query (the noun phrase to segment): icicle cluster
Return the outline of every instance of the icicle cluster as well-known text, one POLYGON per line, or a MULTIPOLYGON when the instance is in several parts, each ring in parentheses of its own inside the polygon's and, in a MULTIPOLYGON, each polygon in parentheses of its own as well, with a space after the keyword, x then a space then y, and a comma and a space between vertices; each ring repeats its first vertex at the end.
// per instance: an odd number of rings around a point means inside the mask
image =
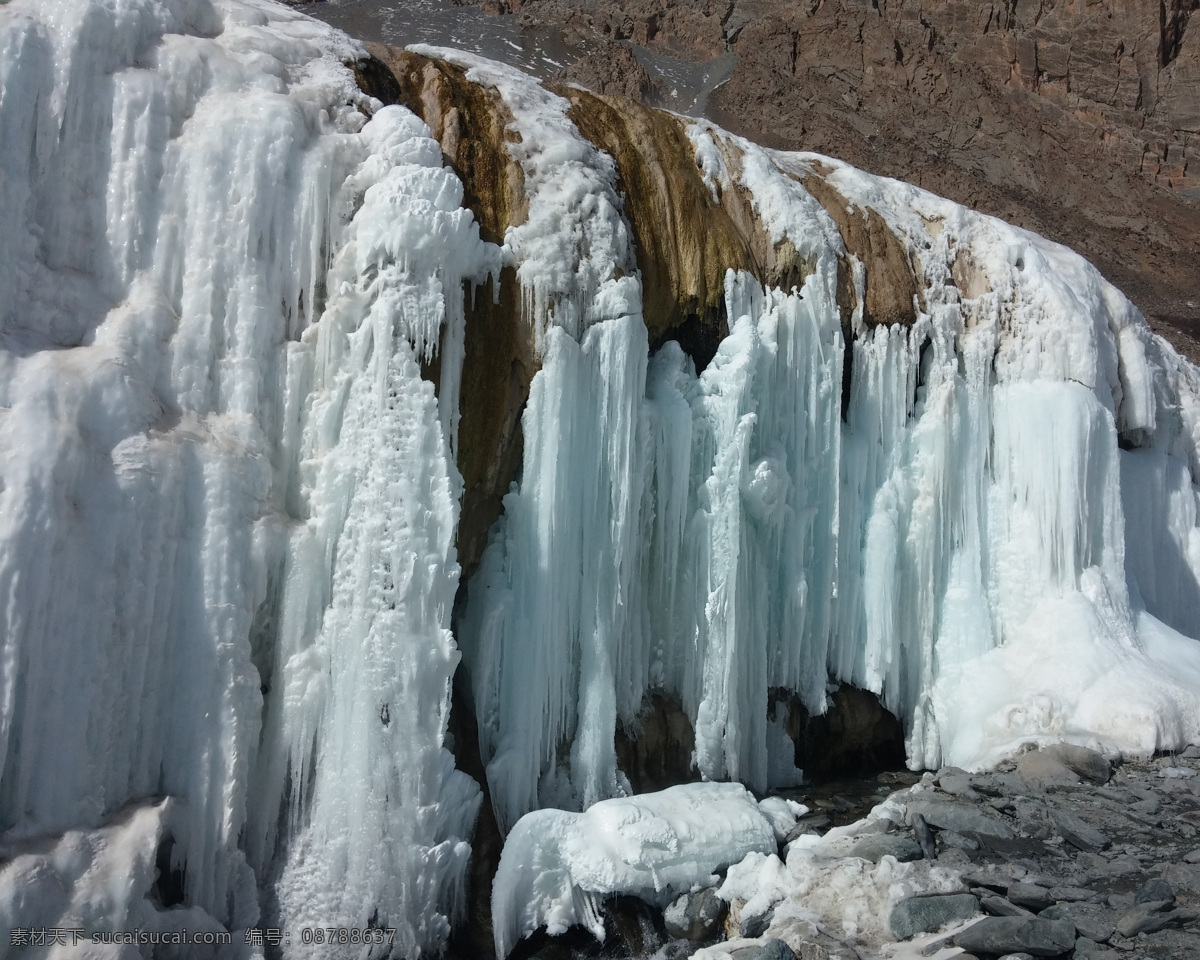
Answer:
POLYGON ((1200 632, 1197 496, 1200 380, 1086 262, 1062 248, 899 183, 873 178, 823 158, 773 153, 699 123, 689 130, 701 174, 712 193, 744 189, 773 244, 788 240, 814 267, 799 290, 765 289, 747 274, 728 275, 725 302, 731 333, 702 374, 673 342, 643 365, 646 346, 640 315, 594 323, 582 337, 550 335, 526 410, 523 472, 472 585, 462 634, 494 804, 502 826, 547 803, 577 809, 628 790, 612 749, 616 723, 634 722, 652 689, 676 695, 695 726, 694 764, 706 779, 737 778, 759 789, 795 775, 779 732, 768 719, 769 690, 788 688, 813 712, 823 712, 830 679, 872 690, 905 722, 911 766, 985 765, 1026 739, 1078 739, 1139 753, 1165 748, 1200 734, 1200 632), (867 327, 863 319, 864 269, 801 182, 817 165, 859 216, 870 207, 904 243, 918 269, 921 294, 912 326, 867 327), (845 351, 836 290, 838 257, 846 257, 858 290, 852 347, 845 351), (1126 512, 1137 521, 1136 547, 1126 550, 1126 512), (842 413, 843 364, 850 363, 848 408, 842 413))

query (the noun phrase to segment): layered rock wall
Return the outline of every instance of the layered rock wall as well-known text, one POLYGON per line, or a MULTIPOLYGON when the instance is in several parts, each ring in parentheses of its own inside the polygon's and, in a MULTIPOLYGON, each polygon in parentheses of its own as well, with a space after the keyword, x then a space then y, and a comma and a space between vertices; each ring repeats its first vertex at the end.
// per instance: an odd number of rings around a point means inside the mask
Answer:
MULTIPOLYGON (((1196 0, 1117 2, 889 2, 885 0, 632 0, 492 0, 489 9, 563 27, 568 35, 630 42, 661 55, 697 61, 734 49, 739 55, 733 75, 709 100, 709 115, 728 128, 774 146, 828 153, 878 173, 905 179, 1057 239, 1085 253, 1149 315, 1195 338, 1200 298, 1200 211, 1200 21, 1193 18, 1196 0)), ((568 78, 596 87, 594 56, 567 71, 568 78)))

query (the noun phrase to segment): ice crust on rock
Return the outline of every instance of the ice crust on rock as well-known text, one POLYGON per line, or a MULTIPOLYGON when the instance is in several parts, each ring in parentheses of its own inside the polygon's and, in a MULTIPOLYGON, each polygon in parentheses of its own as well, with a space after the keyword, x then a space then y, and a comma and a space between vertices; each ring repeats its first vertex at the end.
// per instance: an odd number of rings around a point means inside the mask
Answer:
POLYGON ((543 926, 551 934, 561 934, 574 925, 583 925, 602 941, 606 937, 599 904, 609 895, 631 895, 664 907, 679 894, 717 882, 716 873, 754 853, 774 852, 777 842, 773 825, 744 786, 727 783, 700 783, 675 786, 659 792, 599 801, 580 814, 554 809, 537 810, 522 817, 508 834, 493 886, 492 915, 497 956, 505 958, 518 941, 543 926))

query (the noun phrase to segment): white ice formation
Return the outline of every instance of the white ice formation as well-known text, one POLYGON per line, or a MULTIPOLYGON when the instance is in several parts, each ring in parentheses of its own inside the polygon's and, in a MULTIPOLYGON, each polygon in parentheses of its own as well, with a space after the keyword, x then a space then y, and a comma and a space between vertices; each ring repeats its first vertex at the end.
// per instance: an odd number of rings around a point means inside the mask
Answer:
POLYGON ((740 780, 763 790, 780 775, 767 708, 770 688, 795 690, 810 711, 823 712, 829 678, 874 691, 905 722, 911 766, 986 766, 1024 741, 1070 739, 1137 754, 1178 745, 1200 735, 1200 557, 1200 374, 1149 329, 1134 307, 1079 256, 1052 243, 919 190, 815 156, 769 152, 703 124, 692 127, 697 162, 714 191, 746 189, 772 242, 789 241, 816 265, 799 290, 766 289, 747 274, 728 273, 725 300, 731 333, 703 372, 670 341, 645 364, 645 327, 625 319, 594 323, 582 337, 551 339, 524 415, 526 442, 522 475, 470 589, 461 641, 472 682, 494 804, 502 825, 545 803, 585 806, 627 789, 612 752, 613 718, 634 719, 650 689, 676 694, 696 727, 695 765, 706 778, 740 780), (913 326, 867 327, 856 312, 853 348, 845 352, 836 299, 837 257, 847 253, 833 221, 798 182, 817 165, 841 195, 883 217, 917 267, 921 302, 913 326), (851 364, 849 406, 842 417, 840 387, 846 361, 851 364), (740 158, 736 183, 722 156, 740 158))
POLYGON ((580 814, 545 808, 526 815, 509 831, 494 884, 492 911, 497 957, 505 957, 519 939, 544 926, 550 934, 561 934, 574 925, 584 926, 603 942, 606 933, 599 906, 606 897, 616 894, 631 895, 664 907, 678 894, 715 883, 717 873, 753 853, 775 853, 778 839, 771 820, 741 784, 701 783, 676 786, 659 792, 599 801, 580 814))
POLYGON ((458 585, 457 389, 464 352, 464 293, 512 265, 541 363, 523 417, 524 465, 469 592, 461 636, 494 806, 503 828, 547 803, 579 809, 629 791, 612 746, 617 723, 636 717, 650 690, 675 695, 694 724, 699 773, 758 786, 795 775, 767 713, 768 690, 782 686, 821 711, 831 678, 876 691, 906 725, 911 764, 982 766, 1022 740, 1070 739, 1140 753, 1200 738, 1200 378, 1088 264, 1067 250, 919 191, 816 157, 768 152, 701 123, 691 129, 696 161, 711 195, 744 190, 771 242, 789 241, 812 268, 797 290, 766 289, 745 272, 726 277, 729 335, 703 372, 673 342, 649 355, 636 256, 613 161, 578 134, 564 102, 513 70, 458 57, 473 81, 495 88, 513 119, 507 148, 523 173, 529 213, 498 248, 483 242, 437 144, 413 113, 367 99, 343 63, 363 54, 349 39, 267 0, 11 0, 0 5, 0 783, 0 826, 6 851, 90 850, 98 871, 56 861, 55 901, 16 896, 28 878, 11 864, 0 871, 0 913, 14 927, 99 902, 78 885, 124 871, 105 923, 158 922, 148 846, 171 841, 187 876, 182 908, 235 931, 257 923, 396 927, 398 957, 438 950, 459 905, 480 791, 445 749, 451 681, 459 656, 449 623, 458 585), (921 293, 913 326, 869 327, 857 313, 848 350, 838 316, 837 259, 846 256, 863 303, 864 266, 847 253, 833 220, 796 179, 816 168, 846 199, 882 217, 916 268, 921 293), (851 364, 848 410, 840 410, 844 363, 851 364), (439 392, 420 373, 437 355, 439 392))
MULTIPOLYGON (((181 801, 171 829, 186 865, 187 902, 234 929, 259 922, 267 883, 283 926, 396 927, 399 957, 441 945, 460 894, 480 792, 443 747, 457 652, 448 624, 459 577, 454 546, 460 482, 452 457, 463 330, 463 286, 499 268, 499 249, 481 243, 458 182, 422 122, 405 109, 368 103, 341 60, 362 55, 347 39, 273 4, 199 1, 13 2, 0 9, 0 258, 0 596, 4 596, 0 677, 0 820, 11 839, 96 827, 124 804, 154 805, 163 794, 181 801), (440 403, 419 368, 439 347, 443 388, 440 403)), ((128 871, 129 896, 143 897, 153 880, 153 848, 149 868, 128 871)), ((5 919, 28 926, 38 919, 26 909, 5 919)))

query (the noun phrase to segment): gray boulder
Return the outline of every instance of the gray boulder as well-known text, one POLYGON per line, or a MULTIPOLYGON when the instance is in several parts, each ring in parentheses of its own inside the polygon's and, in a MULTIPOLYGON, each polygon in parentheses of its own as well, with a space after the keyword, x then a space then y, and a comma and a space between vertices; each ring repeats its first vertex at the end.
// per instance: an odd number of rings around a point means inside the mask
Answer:
POLYGON ((1010 885, 1007 891, 1007 899, 1011 902, 1037 913, 1053 905, 1054 900, 1047 889, 1036 884, 1023 882, 1017 882, 1010 885))
POLYGON ((663 918, 665 929, 672 938, 698 941, 714 937, 719 930, 727 908, 725 902, 720 899, 712 887, 693 893, 684 894, 671 903, 664 911, 663 918))
POLYGON ((915 800, 908 803, 907 808, 910 821, 915 814, 920 814, 930 826, 962 834, 973 833, 1006 839, 1014 838, 1014 832, 1006 823, 982 813, 979 809, 972 805, 950 801, 926 800, 915 800))
POLYGON ((890 914, 889 923, 892 933, 900 940, 906 940, 919 933, 934 932, 951 921, 970 918, 979 912, 980 900, 971 894, 956 894, 954 895, 915 896, 897 903, 890 914))
POLYGON ((1034 916, 1032 911, 1012 903, 1008 900, 998 895, 981 897, 981 906, 986 913, 996 916, 1018 917, 1025 916, 1034 916))
POLYGON ((1141 933, 1152 933, 1169 928, 1182 926, 1195 920, 1197 915, 1194 911, 1178 909, 1171 900, 1162 900, 1139 903, 1120 917, 1115 928, 1123 937, 1132 938, 1141 933))
POLYGON ((954 936, 953 943, 967 951, 982 954, 998 955, 1023 952, 1038 957, 1058 956, 1071 950, 1075 944, 1076 932, 1074 924, 1067 920, 1047 920, 1037 917, 986 917, 954 936))
POLYGON ((735 960, 799 960, 796 954, 788 944, 782 940, 774 939, 763 945, 743 948, 732 951, 730 956, 735 960))
POLYGON ((1112 936, 1115 929, 1112 923, 1106 922, 1103 918, 1092 915, 1081 915, 1073 918, 1075 925, 1080 936, 1100 944, 1107 942, 1112 936))
POLYGON ((972 801, 980 799, 980 794, 973 787, 971 777, 965 773, 957 772, 938 777, 938 786, 943 792, 972 801))
POLYGON ((1177 891, 1187 891, 1193 893, 1200 893, 1200 865, 1182 864, 1170 864, 1163 870, 1163 878, 1177 891))
POLYGON ((769 910, 762 913, 751 915, 742 919, 739 926, 739 936, 748 939, 756 939, 764 935, 771 923, 773 912, 769 910))
POLYGON ((920 846, 910 837, 897 834, 878 834, 860 839, 850 851, 850 856, 857 857, 876 864, 885 856, 893 856, 898 862, 907 862, 920 859, 923 855, 920 846))
POLYGON ((1059 760, 1042 751, 1027 753, 1018 761, 1017 772, 1023 780, 1032 785, 1044 781, 1059 781, 1078 782, 1081 777, 1059 760))
POLYGON ((1176 898, 1173 889, 1167 881, 1161 878, 1152 878, 1144 883, 1135 894, 1135 903, 1145 903, 1159 901, 1165 901, 1174 902, 1176 898))
POLYGON ((1079 849, 1088 852, 1095 852, 1106 849, 1110 845, 1110 841, 1096 829, 1090 826, 1077 816, 1061 809, 1051 809, 1050 817, 1059 834, 1068 842, 1079 849))
POLYGON ((1094 783, 1104 785, 1111 777, 1111 764, 1101 753, 1083 747, 1062 743, 1044 748, 1041 752, 1062 764, 1079 776, 1094 783))

